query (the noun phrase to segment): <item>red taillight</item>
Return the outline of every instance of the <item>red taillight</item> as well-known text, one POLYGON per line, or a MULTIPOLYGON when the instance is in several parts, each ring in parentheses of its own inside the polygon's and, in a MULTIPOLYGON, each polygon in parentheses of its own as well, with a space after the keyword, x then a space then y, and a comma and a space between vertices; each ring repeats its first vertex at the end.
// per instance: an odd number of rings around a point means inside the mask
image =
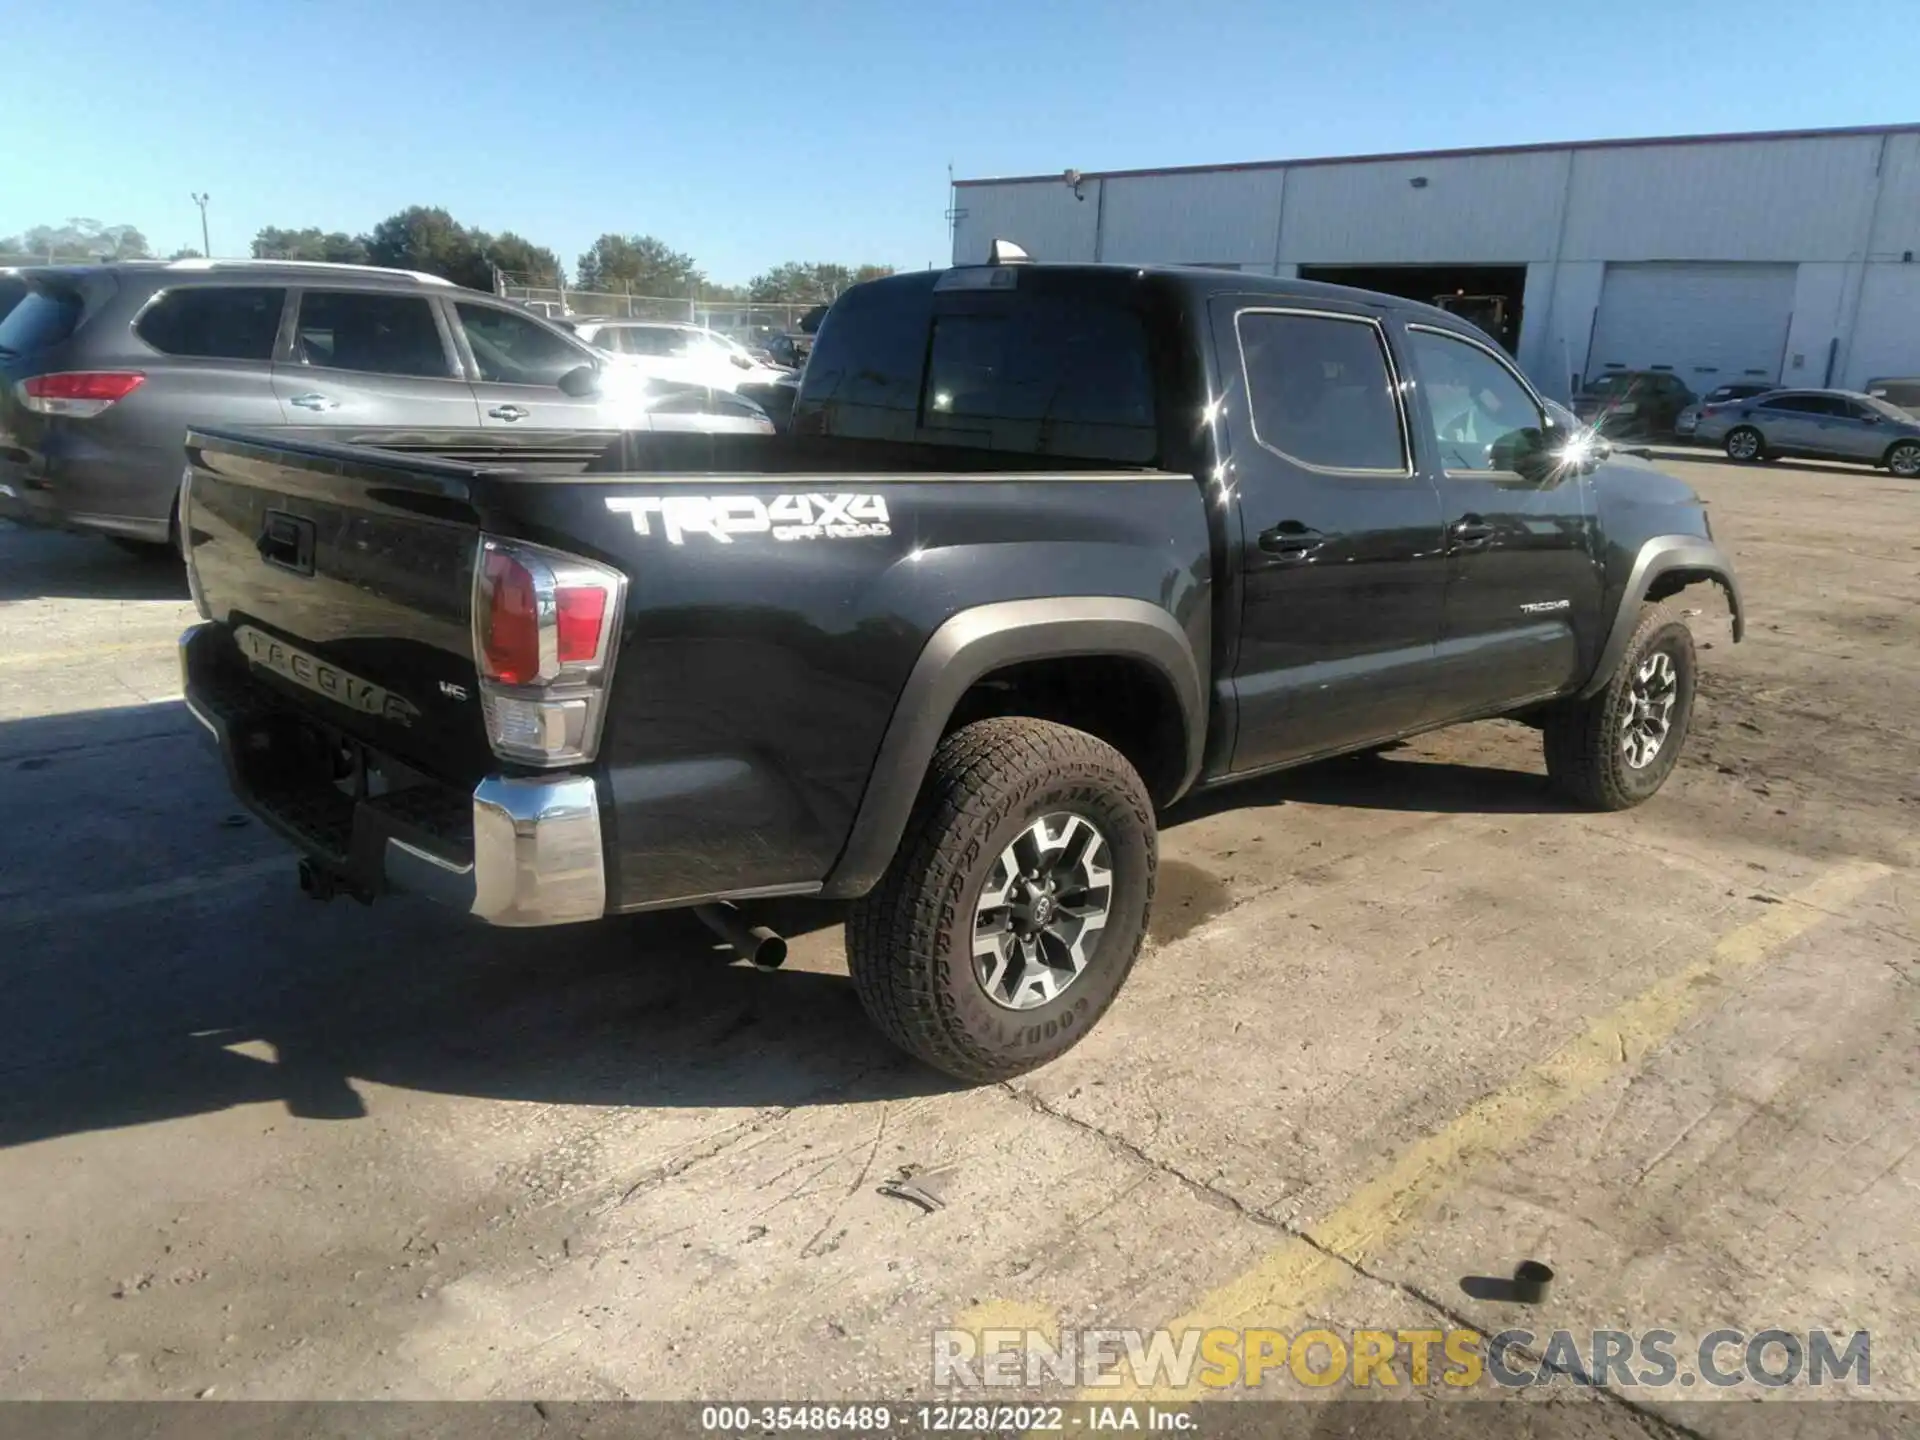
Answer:
POLYGON ((596 751, 615 650, 625 577, 605 565, 531 544, 483 537, 476 567, 474 602, 474 652, 480 677, 482 706, 490 744, 501 758, 545 767, 591 760, 596 751))
POLYGON ((20 383, 18 392, 24 405, 37 413, 82 416, 94 416, 130 394, 144 382, 145 374, 137 372, 61 372, 32 377, 20 383))
POLYGON ((561 587, 556 592, 558 619, 558 659, 561 664, 592 663, 599 648, 601 631, 606 612, 607 591, 597 587, 561 587))
POLYGON ((484 674, 506 684, 528 684, 538 679, 541 670, 540 641, 534 577, 511 554, 491 549, 486 555, 482 587, 481 630, 484 674))
POLYGON ((123 398, 144 382, 144 374, 119 372, 65 372, 29 378, 24 387, 27 394, 36 398, 59 399, 86 399, 116 401, 123 398))

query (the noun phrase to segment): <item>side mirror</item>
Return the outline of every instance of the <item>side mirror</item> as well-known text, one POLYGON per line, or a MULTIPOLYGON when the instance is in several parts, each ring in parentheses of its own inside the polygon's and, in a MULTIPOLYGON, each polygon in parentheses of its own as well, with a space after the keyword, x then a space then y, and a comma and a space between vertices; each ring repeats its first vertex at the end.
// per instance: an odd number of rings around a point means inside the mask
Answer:
POLYGON ((736 352, 730 352, 730 358, 733 365, 738 368, 745 369, 753 369, 753 361, 749 356, 736 352))
POLYGON ((599 382, 599 371, 593 364, 584 364, 561 375, 556 383, 561 392, 571 398, 585 398, 597 393, 599 382))

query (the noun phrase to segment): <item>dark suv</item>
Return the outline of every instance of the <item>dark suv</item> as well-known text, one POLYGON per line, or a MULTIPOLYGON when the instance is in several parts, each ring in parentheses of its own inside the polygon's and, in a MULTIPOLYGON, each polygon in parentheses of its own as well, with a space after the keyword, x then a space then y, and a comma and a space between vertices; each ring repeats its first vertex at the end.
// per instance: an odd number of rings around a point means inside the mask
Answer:
POLYGON ((1663 371, 1611 371, 1590 379, 1581 393, 1574 398, 1573 407, 1579 418, 1603 435, 1672 436, 1678 417, 1697 398, 1678 377, 1663 371))
POLYGON ((173 542, 183 437, 190 423, 321 427, 341 434, 373 429, 543 431, 687 430, 769 432, 772 424, 753 402, 718 392, 602 372, 592 348, 523 309, 430 275, 369 267, 306 263, 196 260, 40 268, 25 273, 26 294, 0 324, 0 515, 99 533, 136 546, 173 542))

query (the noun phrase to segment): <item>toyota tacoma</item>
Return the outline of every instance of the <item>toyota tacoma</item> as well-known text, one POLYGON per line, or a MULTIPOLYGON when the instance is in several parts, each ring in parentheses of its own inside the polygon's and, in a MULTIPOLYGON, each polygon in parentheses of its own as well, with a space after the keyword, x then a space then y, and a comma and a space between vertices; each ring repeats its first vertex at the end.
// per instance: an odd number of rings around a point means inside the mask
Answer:
POLYGON ((426 894, 496 925, 550 926, 666 907, 744 905, 778 895, 848 901, 848 967, 872 1021, 912 1055, 971 1082, 1012 1075, 1060 1055, 1107 1009, 1138 956, 1155 892, 1157 814, 1197 791, 1458 722, 1509 715, 1541 730, 1550 780, 1578 804, 1616 810, 1647 800, 1674 769, 1696 693, 1695 642, 1670 596, 1700 582, 1722 588, 1739 639, 1742 599, 1700 499, 1679 480, 1571 434, 1502 352, 1462 320, 1420 303, 1327 285, 1196 270, 1033 263, 1003 244, 990 264, 882 279, 848 290, 823 324, 785 435, 630 435, 585 454, 523 435, 360 435, 361 444, 212 426, 189 432, 180 520, 200 624, 182 639, 187 704, 215 736, 238 797, 298 848, 310 892, 426 894))

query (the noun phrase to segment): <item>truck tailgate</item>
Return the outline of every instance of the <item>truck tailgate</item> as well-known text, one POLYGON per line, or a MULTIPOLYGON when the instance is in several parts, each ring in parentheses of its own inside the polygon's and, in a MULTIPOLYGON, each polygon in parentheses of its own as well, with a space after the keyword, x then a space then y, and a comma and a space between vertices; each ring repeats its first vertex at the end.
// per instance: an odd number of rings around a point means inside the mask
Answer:
POLYGON ((478 697, 471 622, 473 574, 480 525, 467 488, 472 468, 421 456, 379 457, 318 442, 276 441, 268 448, 226 436, 188 432, 189 479, 181 524, 199 602, 209 618, 225 627, 235 672, 327 725, 444 782, 468 785, 492 764, 478 697))

